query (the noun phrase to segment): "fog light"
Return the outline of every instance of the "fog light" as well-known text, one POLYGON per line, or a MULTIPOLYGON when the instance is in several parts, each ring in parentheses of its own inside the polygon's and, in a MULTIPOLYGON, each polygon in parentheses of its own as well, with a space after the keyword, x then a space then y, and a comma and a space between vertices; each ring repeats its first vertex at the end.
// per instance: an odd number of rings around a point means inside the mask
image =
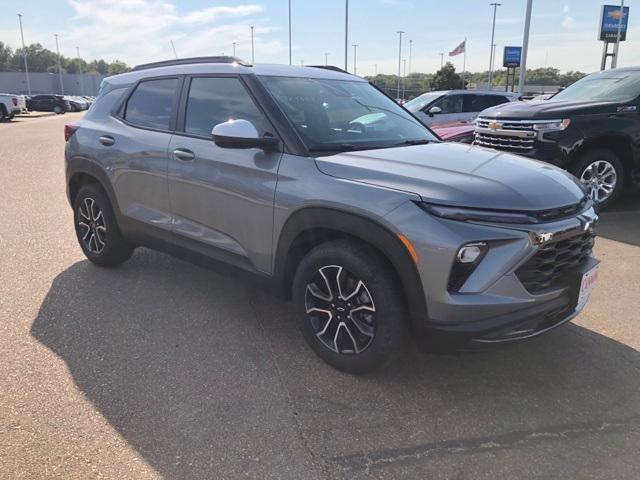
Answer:
POLYGON ((456 256, 458 262, 465 264, 468 264, 476 262, 486 249, 486 243, 482 242, 480 243, 468 244, 462 247, 458 252, 456 256))

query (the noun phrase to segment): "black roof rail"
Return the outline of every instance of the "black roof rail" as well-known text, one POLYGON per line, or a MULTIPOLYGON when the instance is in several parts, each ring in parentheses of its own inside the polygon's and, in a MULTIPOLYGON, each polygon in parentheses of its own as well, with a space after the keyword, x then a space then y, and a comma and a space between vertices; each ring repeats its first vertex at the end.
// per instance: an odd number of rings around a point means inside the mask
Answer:
POLYGON ((208 57, 200 57, 184 58, 161 61, 137 65, 130 71, 138 71, 153 68, 181 65, 207 63, 223 63, 227 64, 236 63, 243 66, 252 66, 248 63, 239 58, 231 56, 210 56, 208 57))
POLYGON ((336 66, 330 65, 307 65, 308 67, 313 68, 319 68, 338 72, 347 74, 351 74, 350 73, 336 66))

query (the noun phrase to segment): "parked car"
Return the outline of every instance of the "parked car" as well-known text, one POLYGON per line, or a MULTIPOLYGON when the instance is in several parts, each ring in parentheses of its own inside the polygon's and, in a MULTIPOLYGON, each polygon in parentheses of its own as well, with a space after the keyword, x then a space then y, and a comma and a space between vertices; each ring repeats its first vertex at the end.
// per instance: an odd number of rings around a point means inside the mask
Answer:
POLYGON ((480 112, 490 107, 518 100, 518 94, 511 92, 485 91, 475 90, 451 90, 449 91, 434 91, 425 93, 407 102, 404 106, 424 123, 429 126, 439 124, 463 121, 471 121, 480 112))
POLYGON ((432 126, 432 130, 443 140, 449 142, 472 144, 474 140, 475 123, 471 122, 453 122, 450 123, 432 126))
POLYGON ((73 209, 76 237, 86 257, 97 266, 112 267, 127 260, 138 245, 163 250, 204 265, 226 263, 268 281, 281 295, 294 301, 302 334, 313 350, 328 363, 346 372, 363 373, 377 366, 398 348, 407 329, 422 343, 440 349, 494 345, 537 336, 573 318, 582 309, 594 285, 598 262, 591 255, 596 215, 579 181, 559 168, 480 148, 440 142, 427 128, 387 96, 359 77, 327 69, 284 65, 248 65, 229 57, 172 60, 135 67, 131 72, 105 78, 97 102, 77 124, 65 126, 67 195, 73 209))
POLYGON ((75 112, 87 110, 89 108, 89 104, 83 97, 71 96, 65 96, 64 99, 68 102, 70 106, 70 110, 75 112))
POLYGON ((27 108, 31 111, 45 111, 54 112, 57 114, 63 114, 72 108, 68 100, 65 100, 62 95, 50 95, 32 95, 27 101, 27 108))
POLYGON ((547 162, 566 169, 578 177, 590 193, 590 197, 603 209, 612 204, 622 191, 624 184, 640 171, 640 67, 608 70, 591 74, 573 84, 544 102, 521 102, 504 105, 483 111, 478 118, 475 135, 475 144, 515 153, 547 162))
POLYGON ((21 113, 22 109, 22 99, 17 95, 0 93, 0 122, 4 121, 8 121, 14 118, 15 115, 21 113))

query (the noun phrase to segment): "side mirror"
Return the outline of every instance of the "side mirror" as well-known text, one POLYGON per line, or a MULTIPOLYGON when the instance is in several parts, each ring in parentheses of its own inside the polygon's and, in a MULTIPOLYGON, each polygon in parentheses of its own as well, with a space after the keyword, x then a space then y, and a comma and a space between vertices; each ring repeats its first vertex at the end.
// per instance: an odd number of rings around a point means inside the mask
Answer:
POLYGON ((431 116, 431 118, 434 114, 438 114, 442 112, 442 110, 440 107, 434 106, 435 107, 431 107, 428 111, 429 116, 431 116))
POLYGON ((237 119, 218 124, 212 129, 212 138, 216 145, 223 148, 238 148, 242 149, 257 148, 268 150, 276 148, 279 143, 278 139, 272 136, 268 136, 260 137, 256 128, 250 121, 242 119, 237 119))

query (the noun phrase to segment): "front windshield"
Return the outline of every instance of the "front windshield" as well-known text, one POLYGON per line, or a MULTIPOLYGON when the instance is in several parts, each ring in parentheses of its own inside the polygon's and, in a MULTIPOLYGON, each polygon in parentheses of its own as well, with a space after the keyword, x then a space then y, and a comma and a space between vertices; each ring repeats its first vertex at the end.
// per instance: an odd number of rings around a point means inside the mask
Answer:
POLYGON ((427 105, 431 103, 444 94, 441 92, 427 92, 411 100, 404 105, 404 107, 413 113, 420 111, 427 105))
POLYGON ((623 102, 632 100, 640 95, 640 73, 631 71, 605 71, 592 74, 576 82, 564 90, 553 96, 549 101, 600 101, 623 102))
POLYGON ((264 76, 260 78, 294 126, 311 152, 334 152, 380 148, 433 141, 438 140, 430 131, 393 101, 366 82, 345 80, 332 80, 313 78, 264 76))

